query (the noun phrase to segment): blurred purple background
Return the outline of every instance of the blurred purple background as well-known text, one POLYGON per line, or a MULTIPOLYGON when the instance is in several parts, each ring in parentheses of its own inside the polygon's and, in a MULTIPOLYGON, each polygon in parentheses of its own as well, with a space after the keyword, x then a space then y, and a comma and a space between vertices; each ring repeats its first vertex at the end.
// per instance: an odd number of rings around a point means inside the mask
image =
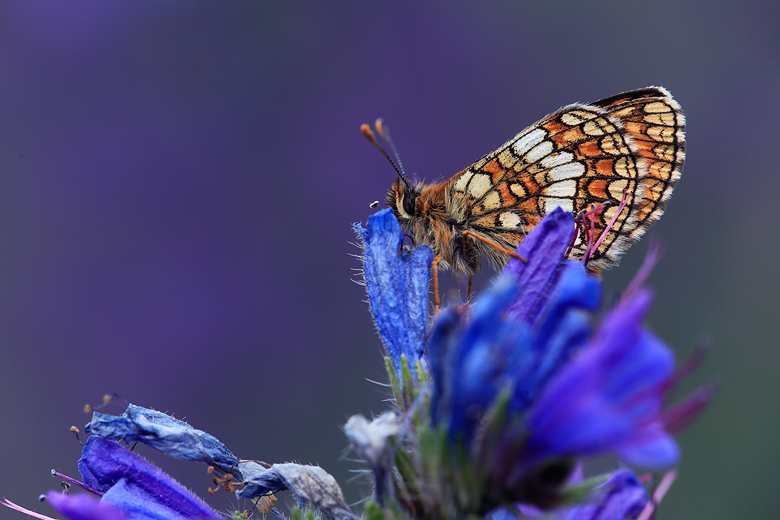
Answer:
MULTIPOLYGON (((695 380, 714 378, 724 383, 715 403, 698 424, 680 437, 684 452, 680 478, 661 507, 659 518, 775 518, 780 505, 777 470, 780 459, 780 280, 777 211, 780 128, 780 5, 776 1, 736 2, 414 2, 157 2, 153 1, 4 2, 0 9, 0 412, 3 418, 0 495, 50 514, 35 498, 58 483, 48 474, 50 467, 75 476, 80 447, 66 429, 88 421, 80 409, 113 391, 135 404, 165 410, 218 437, 239 457, 320 464, 338 478, 351 502, 367 494, 367 486, 347 481, 358 465, 342 457, 347 444, 340 427, 352 413, 381 413, 387 392, 365 379, 384 380, 381 349, 352 269, 359 267, 351 224, 372 214, 369 203, 383 197, 395 174, 357 130, 380 115, 389 123, 407 170, 429 180, 449 177, 536 120, 563 105, 651 85, 667 86, 684 108, 688 121, 688 155, 683 177, 663 219, 650 231, 667 245, 667 253, 650 281, 658 292, 649 325, 683 357, 702 334, 714 339, 714 350, 695 380)), ((138 448, 202 495, 210 483, 204 467, 167 458, 138 448)), ((641 262, 648 243, 644 239, 604 281, 609 291, 623 288, 641 262)), ((222 511, 233 507, 234 498, 222 492, 208 501, 222 511)))

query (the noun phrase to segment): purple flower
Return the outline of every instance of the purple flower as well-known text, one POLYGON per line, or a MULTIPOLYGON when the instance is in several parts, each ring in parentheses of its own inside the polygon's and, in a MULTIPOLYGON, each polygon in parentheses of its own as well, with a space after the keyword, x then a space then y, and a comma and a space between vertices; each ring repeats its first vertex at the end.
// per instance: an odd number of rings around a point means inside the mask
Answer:
POLYGON ((65 516, 74 520, 124 520, 128 518, 145 518, 146 516, 137 515, 133 516, 125 515, 122 508, 119 506, 97 500, 91 496, 82 494, 73 496, 60 493, 53 491, 49 491, 46 495, 46 501, 57 511, 65 516))
POLYGON ((86 495, 69 496, 51 492, 47 495, 48 502, 59 512, 74 520, 113 519, 149 520, 220 519, 219 515, 198 498, 158 468, 115 442, 98 436, 91 436, 84 447, 79 465, 84 484, 101 496, 100 502, 86 495))
POLYGON ((662 469, 676 464, 679 458, 679 450, 672 436, 666 432, 661 417, 663 396, 674 368, 673 356, 665 345, 641 325, 652 299, 650 291, 645 289, 618 304, 607 316, 590 342, 574 360, 560 371, 545 389, 531 412, 528 425, 531 434, 525 446, 526 463, 531 464, 548 457, 594 454, 611 450, 627 463, 649 469, 662 469))
MULTIPOLYGON (((301 508, 312 505, 328 520, 358 520, 346 504, 341 490, 333 477, 319 467, 296 464, 267 464, 237 459, 217 438, 160 412, 130 404, 120 417, 95 412, 85 430, 95 434, 87 440, 78 465, 84 483, 62 476, 67 480, 93 493, 101 500, 84 495, 72 496, 51 492, 46 496, 53 508, 73 520, 177 520, 194 519, 205 520, 222 518, 204 503, 158 468, 122 447, 115 439, 131 442, 141 442, 177 458, 210 463, 218 476, 213 482, 235 493, 237 497, 251 499, 262 514, 270 512, 275 501, 274 492, 290 490, 301 508)), ((22 512, 38 515, 6 500, 4 505, 22 512)))

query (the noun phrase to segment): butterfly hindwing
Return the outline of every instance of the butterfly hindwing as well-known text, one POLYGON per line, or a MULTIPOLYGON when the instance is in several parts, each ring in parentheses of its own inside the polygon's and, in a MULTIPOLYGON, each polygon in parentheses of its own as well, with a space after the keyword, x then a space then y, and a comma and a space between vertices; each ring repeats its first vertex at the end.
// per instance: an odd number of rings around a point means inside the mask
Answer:
MULTIPOLYGON (((522 131, 497 150, 481 159, 450 180, 448 197, 461 209, 463 221, 470 230, 512 248, 548 213, 558 206, 575 214, 596 204, 607 204, 606 208, 595 215, 595 231, 598 236, 613 218, 614 222, 589 264, 596 268, 613 265, 625 249, 638 238, 660 215, 675 183, 679 178, 684 158, 684 120, 679 106, 664 89, 652 87, 611 97, 589 105, 575 104, 563 108, 522 131), (625 208, 615 217, 625 192, 625 208)), ((574 258, 583 256, 586 247, 584 230, 576 239, 572 253, 574 258)))

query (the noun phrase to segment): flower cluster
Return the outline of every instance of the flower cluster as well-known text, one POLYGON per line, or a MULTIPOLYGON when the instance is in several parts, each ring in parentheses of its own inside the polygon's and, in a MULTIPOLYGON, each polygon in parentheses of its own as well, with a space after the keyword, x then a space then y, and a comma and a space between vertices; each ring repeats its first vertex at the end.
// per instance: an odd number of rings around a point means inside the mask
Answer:
MULTIPOLYGON (((673 409, 663 409, 664 397, 677 381, 671 351, 642 325, 653 295, 642 285, 649 268, 642 269, 638 278, 596 325, 592 320, 600 305, 600 282, 579 262, 564 258, 576 228, 572 216, 558 209, 548 215, 523 241, 517 251, 527 262, 512 259, 503 273, 475 303, 447 307, 429 324, 428 283, 433 253, 425 245, 405 251, 401 230, 391 210, 383 210, 368 219, 367 228, 354 225, 364 247, 364 273, 370 309, 387 354, 386 365, 397 406, 371 421, 357 414, 344 425, 349 442, 373 475, 374 493, 363 514, 366 519, 500 519, 541 517, 572 520, 647 519, 675 474, 670 471, 650 496, 651 473, 639 477, 624 466, 607 475, 583 478, 583 460, 588 456, 611 453, 626 465, 651 471, 666 470, 676 465, 681 453, 671 433, 704 407, 713 392, 706 388, 673 409)), ((49 492, 45 498, 54 509, 72 520, 218 519, 224 518, 160 470, 121 445, 140 442, 174 457, 209 464, 216 485, 252 501, 258 512, 286 516, 275 507, 275 493, 289 489, 299 504, 292 516, 300 518, 300 511, 334 520, 356 520, 334 478, 320 467, 297 464, 268 464, 239 458, 213 436, 160 412, 129 404, 120 417, 96 412, 84 431, 92 435, 85 444, 79 466, 82 482, 57 475, 93 494, 72 495, 49 492)), ((41 518, 47 518, 5 500, 4 505, 41 518)))
POLYGON ((397 405, 395 430, 387 414, 373 421, 350 421, 346 433, 375 476, 374 502, 399 517, 430 518, 502 517, 508 512, 529 515, 529 511, 559 510, 571 518, 636 518, 644 508, 653 508, 645 488, 627 468, 587 480, 575 479, 583 457, 612 453, 625 464, 651 471, 670 469, 679 461, 679 449, 670 431, 702 409, 712 393, 707 388, 670 411, 663 408, 665 395, 675 383, 672 351, 642 325, 653 295, 642 283, 659 254, 652 251, 638 278, 596 326, 591 321, 600 304, 600 281, 579 262, 564 257, 575 232, 573 216, 558 209, 550 214, 525 238, 516 252, 528 262, 512 259, 503 273, 475 303, 448 307, 436 317, 426 337, 416 333, 426 323, 427 295, 417 290, 421 280, 428 280, 431 250, 423 246, 403 251, 401 230, 389 209, 370 217, 366 229, 356 226, 365 250, 365 281, 372 313, 388 353, 388 367, 397 405), (380 321, 377 316, 393 316, 390 326, 380 321), (580 509, 565 507, 580 502, 580 509), (399 503, 401 514, 391 507, 399 503))

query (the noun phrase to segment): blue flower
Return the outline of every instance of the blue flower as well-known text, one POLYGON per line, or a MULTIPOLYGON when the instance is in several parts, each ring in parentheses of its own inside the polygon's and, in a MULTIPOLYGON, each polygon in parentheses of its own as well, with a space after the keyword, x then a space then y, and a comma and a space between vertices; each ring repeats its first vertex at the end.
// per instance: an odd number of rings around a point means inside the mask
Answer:
POLYGON ((369 217, 366 230, 358 222, 352 226, 362 243, 364 251, 363 271, 368 293, 369 305, 377 330, 396 369, 400 375, 402 355, 412 362, 423 358, 428 312, 428 284, 433 256, 432 250, 426 246, 417 247, 407 252, 399 251, 403 240, 401 229, 391 209, 384 209, 369 217))
MULTIPOLYGON (((567 481, 579 457, 611 452, 629 464, 652 469, 666 468, 677 463, 680 453, 662 418, 662 400, 675 366, 669 349, 641 325, 652 298, 646 289, 631 290, 594 331, 591 322, 600 302, 600 283, 580 262, 564 258, 575 231, 573 216, 559 209, 550 213, 521 243, 517 252, 529 262, 511 259, 504 273, 474 304, 449 307, 436 317, 423 351, 417 342, 425 339, 426 314, 404 308, 410 285, 424 288, 429 272, 421 265, 411 269, 409 258, 429 258, 428 251, 417 248, 401 256, 397 249, 402 237, 389 212, 380 212, 368 221, 373 233, 364 235, 366 285, 377 327, 396 368, 399 363, 394 346, 414 337, 416 346, 409 356, 425 353, 427 375, 420 380, 413 402, 396 392, 396 400, 410 427, 399 431, 395 468, 402 477, 393 492, 414 516, 460 516, 485 513, 502 504, 523 502, 549 509, 567 498, 567 481), (367 274, 376 271, 396 274, 381 278, 367 274), (392 244, 381 249, 374 244, 392 244)), ((375 459, 369 463, 377 476, 391 471, 375 459)), ((428 300, 417 290, 413 309, 423 308, 428 300)))
MULTIPOLYGON (((356 453, 367 463, 375 481, 374 500, 367 505, 366 519, 460 518, 510 519, 517 511, 530 518, 544 516, 558 520, 602 520, 646 517, 674 479, 674 471, 669 471, 649 502, 646 488, 628 468, 582 481, 581 458, 610 452, 629 465, 655 470, 675 465, 680 453, 669 429, 686 422, 705 407, 715 389, 705 387, 675 409, 662 410, 664 394, 675 384, 673 356, 667 347, 642 325, 653 295, 641 285, 650 269, 645 266, 619 302, 595 326, 591 323, 600 303, 601 284, 580 262, 565 259, 575 231, 573 216, 558 209, 548 214, 520 245, 517 253, 528 261, 511 260, 504 272, 476 302, 443 309, 428 330, 428 284, 433 253, 425 246, 404 250, 401 230, 391 210, 380 211, 368 220, 367 229, 354 225, 365 251, 364 276, 372 315, 387 352, 386 364, 398 411, 387 412, 372 421, 354 415, 344 429, 356 453)), ((213 482, 240 497, 250 499, 262 515, 274 510, 275 492, 289 489, 300 507, 313 507, 327 520, 356 520, 334 478, 320 467, 297 464, 269 464, 238 458, 216 438, 166 414, 130 404, 119 417, 95 412, 85 431, 91 433, 78 464, 84 484, 72 480, 101 499, 48 493, 49 504, 72 520, 155 520, 216 519, 222 517, 160 470, 117 443, 142 443, 177 458, 209 464, 216 475, 213 482)), ((4 505, 23 512, 30 512, 6 500, 4 505)))
POLYGON ((216 438, 164 413, 131 404, 128 404, 122 416, 116 416, 94 412, 91 420, 85 427, 85 432, 95 434, 107 439, 120 440, 129 444, 141 442, 157 450, 179 459, 202 462, 215 467, 225 473, 232 472, 241 461, 216 438))
POLYGON ((600 300, 599 284, 578 262, 565 260, 563 256, 574 229, 572 216, 561 211, 554 211, 520 245, 517 253, 528 259, 528 263, 512 260, 503 276, 471 307, 456 307, 445 310, 435 322, 430 338, 428 352, 434 384, 431 414, 436 425, 442 417, 448 417, 450 435, 462 434, 466 444, 471 441, 472 433, 502 391, 509 391, 509 407, 512 413, 522 413, 533 403, 542 387, 556 369, 569 358, 571 352, 587 340, 590 330, 586 311, 596 309, 600 300))

